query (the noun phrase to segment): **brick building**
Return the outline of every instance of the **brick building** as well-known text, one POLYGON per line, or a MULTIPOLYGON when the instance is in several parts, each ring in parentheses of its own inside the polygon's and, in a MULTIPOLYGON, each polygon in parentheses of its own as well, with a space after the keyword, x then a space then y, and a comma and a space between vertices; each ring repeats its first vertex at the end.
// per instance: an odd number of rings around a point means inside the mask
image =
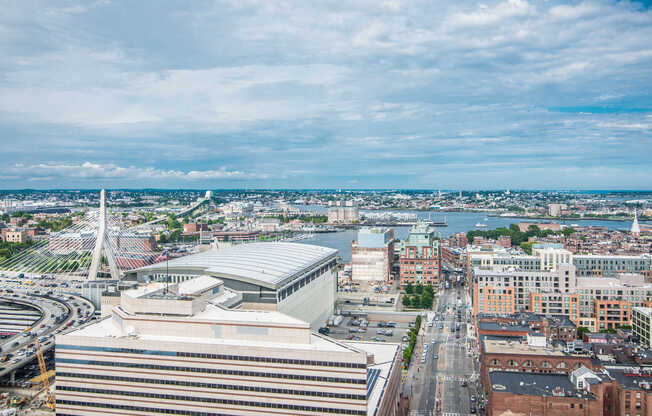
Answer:
POLYGON ((529 344, 521 339, 514 339, 500 338, 492 339, 485 337, 483 344, 483 349, 481 357, 481 371, 485 387, 490 385, 489 373, 496 371, 507 371, 519 373, 529 373, 568 374, 583 365, 592 370, 594 366, 589 355, 581 354, 571 354, 559 347, 541 347, 529 344))
POLYGON ((578 389, 571 383, 567 375, 563 374, 520 374, 512 372, 495 371, 490 374, 487 415, 491 416, 510 415, 545 416, 604 416, 604 395, 602 391, 605 387, 601 384, 596 388, 596 392, 592 394, 578 389))
POLYGON ((419 222, 412 227, 406 240, 401 241, 399 260, 400 270, 400 282, 402 286, 412 283, 413 284, 433 285, 437 283, 441 276, 439 246, 439 242, 434 233, 427 223, 419 222))

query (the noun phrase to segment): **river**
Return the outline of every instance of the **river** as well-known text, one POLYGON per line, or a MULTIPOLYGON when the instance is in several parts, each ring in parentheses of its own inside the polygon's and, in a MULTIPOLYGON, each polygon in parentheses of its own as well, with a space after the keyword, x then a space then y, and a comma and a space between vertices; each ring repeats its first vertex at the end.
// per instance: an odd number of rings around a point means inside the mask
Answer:
MULTIPOLYGON (((552 221, 498 217, 487 217, 487 213, 475 212, 435 212, 413 211, 395 211, 406 213, 415 213, 419 219, 429 219, 436 223, 442 221, 447 223, 448 227, 437 227, 436 231, 443 238, 459 232, 467 232, 473 229, 480 229, 487 230, 504 227, 524 221, 531 222, 550 222, 552 221), (484 223, 487 227, 477 228, 476 223, 484 223)), ((357 230, 346 230, 341 232, 315 234, 312 238, 301 240, 301 243, 319 245, 337 249, 345 262, 349 262, 351 258, 351 242, 357 239, 357 230)), ((632 221, 574 220, 560 221, 560 223, 568 225, 576 223, 585 226, 604 226, 610 229, 630 229, 632 221)), ((296 206, 300 210, 323 214, 327 213, 327 207, 316 205, 296 206)), ((394 231, 396 239, 405 239, 408 234, 410 227, 406 226, 394 226, 394 231)))

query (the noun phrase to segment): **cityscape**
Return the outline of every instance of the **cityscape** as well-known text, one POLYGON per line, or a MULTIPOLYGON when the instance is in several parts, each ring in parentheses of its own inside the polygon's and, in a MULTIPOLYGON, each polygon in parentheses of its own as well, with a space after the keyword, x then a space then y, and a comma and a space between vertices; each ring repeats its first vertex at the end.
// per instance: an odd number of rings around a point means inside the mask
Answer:
POLYGON ((0 416, 328 416, 652 416, 652 4, 647 0, 495 0, 479 2, 397 0, 334 2, 198 0, 194 1, 38 0, 3 3, 0 19, 0 142, 6 161, 0 172, 0 416))

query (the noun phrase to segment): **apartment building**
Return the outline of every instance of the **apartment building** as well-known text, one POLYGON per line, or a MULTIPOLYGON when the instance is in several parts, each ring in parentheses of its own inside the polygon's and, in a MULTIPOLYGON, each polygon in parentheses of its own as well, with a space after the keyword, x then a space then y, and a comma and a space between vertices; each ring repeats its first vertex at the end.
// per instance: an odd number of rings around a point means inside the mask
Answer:
POLYGON ((115 306, 110 317, 56 338, 56 398, 58 415, 137 414, 147 415, 174 414, 194 416, 221 415, 368 415, 391 416, 396 414, 400 385, 401 357, 399 344, 364 342, 340 342, 312 332, 309 323, 276 311, 230 310, 219 307, 219 300, 230 295, 219 279, 204 276, 167 286, 159 282, 120 293, 120 305, 115 306))
POLYGON ((632 325, 633 333, 638 339, 639 343, 645 346, 652 347, 652 308, 646 307, 634 307, 632 310, 632 325))
POLYGON ((428 223, 423 222, 419 222, 411 228, 407 239, 402 241, 400 247, 399 263, 400 267, 400 280, 402 287, 409 283, 414 284, 433 285, 438 282, 441 276, 439 246, 439 242, 435 235, 434 231, 431 231, 428 223))

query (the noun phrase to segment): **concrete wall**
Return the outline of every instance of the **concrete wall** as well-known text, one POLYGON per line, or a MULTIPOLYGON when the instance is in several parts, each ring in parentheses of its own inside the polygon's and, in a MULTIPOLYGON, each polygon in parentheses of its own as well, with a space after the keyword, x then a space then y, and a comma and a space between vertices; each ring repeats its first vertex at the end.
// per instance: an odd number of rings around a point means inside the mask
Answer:
POLYGON ((316 330, 320 327, 324 326, 329 317, 334 314, 334 307, 336 288, 335 272, 329 270, 296 292, 282 300, 278 304, 278 311, 310 323, 312 329, 316 330))

